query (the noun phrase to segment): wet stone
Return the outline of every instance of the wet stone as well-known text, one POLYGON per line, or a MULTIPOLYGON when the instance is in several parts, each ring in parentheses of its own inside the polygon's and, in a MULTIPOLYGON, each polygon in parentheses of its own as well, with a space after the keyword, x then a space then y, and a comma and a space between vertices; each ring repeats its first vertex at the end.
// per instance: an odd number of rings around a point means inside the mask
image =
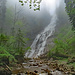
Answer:
POLYGON ((67 75, 71 74, 74 75, 75 73, 74 74, 74 69, 72 66, 69 70, 66 66, 67 65, 62 64, 58 65, 58 63, 54 61, 40 60, 41 59, 37 60, 39 59, 34 59, 30 60, 26 63, 22 63, 23 67, 24 68, 18 68, 15 70, 14 71, 12 75, 67 75))

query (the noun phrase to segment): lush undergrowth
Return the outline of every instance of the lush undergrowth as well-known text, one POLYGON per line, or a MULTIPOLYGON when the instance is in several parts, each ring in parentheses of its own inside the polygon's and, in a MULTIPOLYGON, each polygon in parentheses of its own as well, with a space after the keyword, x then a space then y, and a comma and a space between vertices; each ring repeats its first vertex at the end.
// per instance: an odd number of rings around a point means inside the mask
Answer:
POLYGON ((74 59, 75 55, 75 33, 71 30, 71 26, 69 26, 66 28, 67 27, 61 28, 61 29, 58 34, 56 38, 55 37, 54 42, 55 46, 50 50, 48 54, 49 58, 51 57, 55 59, 62 60, 65 58, 69 60, 72 59, 75 61, 75 57, 74 59))
POLYGON ((19 29, 16 35, 12 36, 6 35, 2 33, 1 35, 0 33, 0 65, 2 65, 7 64, 7 65, 18 62, 19 59, 19 62, 21 57, 21 61, 24 56, 25 51, 29 48, 26 48, 25 46, 28 39, 23 37, 22 33, 21 33, 20 29, 19 29))

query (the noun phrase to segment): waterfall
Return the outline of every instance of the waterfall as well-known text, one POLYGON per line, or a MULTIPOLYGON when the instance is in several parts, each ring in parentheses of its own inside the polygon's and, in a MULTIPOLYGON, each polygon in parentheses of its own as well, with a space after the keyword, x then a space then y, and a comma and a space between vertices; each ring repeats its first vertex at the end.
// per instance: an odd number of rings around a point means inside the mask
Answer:
POLYGON ((45 2, 48 2, 46 3, 47 8, 51 16, 52 16, 51 20, 48 26, 48 24, 46 28, 43 30, 44 31, 37 35, 36 38, 34 40, 31 46, 31 50, 28 50, 27 53, 25 54, 26 57, 28 57, 28 58, 32 58, 34 57, 37 58, 39 56, 44 53, 44 50, 47 42, 47 40, 54 32, 55 31, 56 21, 57 21, 56 8, 59 7, 59 3, 58 2, 60 2, 60 0, 47 0, 47 1, 45 0, 45 2), (52 2, 54 2, 54 6, 52 2), (53 6, 53 9, 52 9, 53 6), (56 2, 57 1, 57 3, 56 2), (48 3, 50 3, 48 4, 48 3), (48 6, 48 5, 50 5, 48 6), (51 4, 50 4, 51 3, 51 4), (56 4, 55 3, 56 3, 56 4), (49 9, 48 8, 49 8, 49 9))
POLYGON ((49 25, 44 29, 44 31, 37 35, 31 46, 31 50, 30 50, 25 54, 27 58, 28 56, 29 58, 32 57, 37 57, 44 53, 44 51, 46 44, 47 40, 53 33, 55 29, 57 17, 56 13, 52 18, 49 25))

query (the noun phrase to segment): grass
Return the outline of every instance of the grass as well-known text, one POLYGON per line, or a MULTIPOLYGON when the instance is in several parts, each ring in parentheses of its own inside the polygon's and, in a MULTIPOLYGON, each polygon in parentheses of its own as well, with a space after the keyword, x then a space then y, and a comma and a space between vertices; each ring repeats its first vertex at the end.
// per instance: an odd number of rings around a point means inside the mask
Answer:
POLYGON ((68 60, 69 59, 65 58, 61 60, 58 60, 58 64, 66 64, 67 66, 71 66, 75 67, 75 62, 67 64, 68 60))
POLYGON ((73 63, 69 63, 68 66, 72 66, 75 67, 75 62, 73 63))
POLYGON ((62 60, 58 60, 59 62, 59 64, 66 64, 68 60, 69 59, 63 58, 62 60))

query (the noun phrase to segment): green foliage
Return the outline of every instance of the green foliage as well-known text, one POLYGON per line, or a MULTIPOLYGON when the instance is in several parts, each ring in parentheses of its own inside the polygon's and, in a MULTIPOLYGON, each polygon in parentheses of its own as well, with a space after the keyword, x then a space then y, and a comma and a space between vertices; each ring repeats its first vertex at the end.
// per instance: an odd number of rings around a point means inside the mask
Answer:
POLYGON ((65 54, 63 55, 67 54, 67 52, 69 48, 68 44, 67 43, 62 41, 62 40, 55 39, 54 42, 55 43, 55 47, 51 50, 49 52, 49 56, 51 53, 51 57, 53 55, 59 56, 61 54, 65 54))
POLYGON ((40 10, 40 4, 42 0, 38 0, 40 1, 36 0, 32 1, 33 0, 19 0, 19 2, 20 2, 22 6, 27 3, 29 3, 29 8, 31 9, 34 5, 34 11, 39 10, 40 10))
POLYGON ((14 24, 17 25, 22 26, 23 25, 22 21, 18 20, 20 21, 18 21, 14 24))
POLYGON ((72 0, 66 0, 66 9, 68 14, 70 18, 71 24, 72 22, 73 28, 71 29, 75 30, 75 0, 70 1, 72 0))
POLYGON ((54 42, 56 46, 55 49, 56 49, 56 53, 60 53, 58 52, 62 53, 60 52, 65 53, 66 50, 68 50, 68 46, 66 42, 64 42, 61 40, 59 40, 55 39, 54 42))
POLYGON ((4 34, 0 34, 0 45, 3 45, 1 44, 5 45, 7 42, 9 38, 5 35, 4 34))
POLYGON ((16 62, 16 60, 13 55, 11 55, 8 51, 7 53, 7 49, 3 48, 5 47, 0 46, 0 62, 4 62, 5 64, 6 61, 11 62, 16 62), (4 59, 9 59, 7 60, 4 59))
POLYGON ((24 38, 22 33, 19 27, 17 34, 16 35, 16 36, 14 44, 15 50, 16 48, 16 53, 22 56, 24 55, 26 42, 27 41, 26 38, 24 38))
POLYGON ((6 34, 0 34, 0 64, 4 63, 8 64, 6 63, 15 62, 16 62, 17 59, 15 59, 17 55, 18 55, 18 56, 23 58, 25 53, 27 49, 30 49, 25 47, 26 43, 28 40, 28 38, 25 38, 23 35, 22 31, 19 29, 21 28, 19 28, 16 35, 12 36, 4 35, 6 34))
MULTIPOLYGON (((49 53, 48 53, 48 57, 52 57, 57 59, 62 59, 62 57, 64 58, 64 57, 68 57, 68 56, 75 56, 75 35, 74 35, 73 31, 71 31, 71 27, 70 27, 70 30, 69 27, 67 28, 67 32, 64 31, 66 30, 66 28, 65 27, 62 33, 59 33, 56 39, 54 39, 54 44, 56 45, 49 51, 49 53), (65 32, 65 33, 64 32, 65 32)), ((61 32, 62 30, 60 31, 61 32)))
POLYGON ((70 54, 71 52, 74 56, 75 52, 75 36, 71 37, 68 41, 68 42, 70 49, 70 54))

